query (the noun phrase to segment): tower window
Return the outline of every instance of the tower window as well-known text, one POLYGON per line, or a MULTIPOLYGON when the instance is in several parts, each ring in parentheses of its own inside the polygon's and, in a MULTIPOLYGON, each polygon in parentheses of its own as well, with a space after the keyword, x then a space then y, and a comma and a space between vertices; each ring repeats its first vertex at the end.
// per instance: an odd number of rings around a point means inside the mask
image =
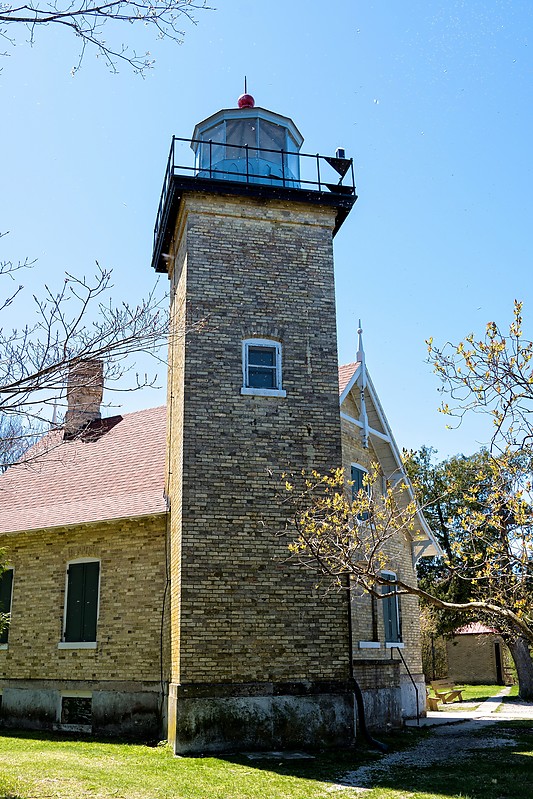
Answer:
POLYGON ((262 396, 286 396, 286 392, 282 388, 282 372, 281 355, 282 349, 279 341, 265 339, 248 339, 243 342, 242 358, 243 362, 243 385, 241 389, 241 394, 250 394, 262 396))

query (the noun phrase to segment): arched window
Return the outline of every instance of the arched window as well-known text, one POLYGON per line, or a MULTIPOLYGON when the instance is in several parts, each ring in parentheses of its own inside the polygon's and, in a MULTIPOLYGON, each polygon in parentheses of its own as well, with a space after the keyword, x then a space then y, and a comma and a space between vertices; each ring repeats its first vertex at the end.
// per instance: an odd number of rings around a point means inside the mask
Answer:
MULTIPOLYGON (((362 490, 366 490, 366 492, 370 497, 371 493, 371 485, 365 485, 364 482, 365 475, 368 474, 368 470, 364 467, 356 463, 351 463, 351 470, 352 494, 352 501, 356 500, 358 493, 362 490)), ((369 515, 367 511, 358 516, 359 521, 367 521, 369 515)))

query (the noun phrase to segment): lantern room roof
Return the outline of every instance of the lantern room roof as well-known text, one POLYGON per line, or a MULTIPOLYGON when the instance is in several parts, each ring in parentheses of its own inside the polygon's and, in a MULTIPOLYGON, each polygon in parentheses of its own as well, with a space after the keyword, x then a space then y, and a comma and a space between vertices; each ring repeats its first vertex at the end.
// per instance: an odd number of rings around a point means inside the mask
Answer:
POLYGON ((218 123, 226 120, 258 118, 286 128, 298 147, 302 145, 304 138, 296 126, 292 119, 276 113, 264 108, 255 106, 251 107, 223 109, 208 117, 197 124, 194 129, 192 137, 193 140, 202 139, 202 134, 204 130, 214 126, 218 123))

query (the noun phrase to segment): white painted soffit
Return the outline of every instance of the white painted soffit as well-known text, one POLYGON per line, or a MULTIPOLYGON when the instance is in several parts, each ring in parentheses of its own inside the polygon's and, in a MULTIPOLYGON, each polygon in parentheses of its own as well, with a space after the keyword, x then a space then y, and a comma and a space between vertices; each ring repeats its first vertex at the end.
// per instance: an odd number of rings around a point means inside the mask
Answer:
MULTIPOLYGON (((410 502, 414 497, 414 492, 410 481, 404 469, 400 453, 391 429, 376 391, 367 367, 366 368, 366 386, 368 393, 386 437, 381 433, 370 428, 370 435, 377 435, 381 442, 386 441, 390 449, 397 468, 398 478, 406 484, 410 502)), ((443 554, 440 546, 429 526, 421 510, 417 514, 420 532, 420 537, 416 537, 413 542, 420 551, 419 557, 431 557, 443 554)), ((339 399, 341 408, 344 401, 358 382, 361 372, 359 363, 339 399)))

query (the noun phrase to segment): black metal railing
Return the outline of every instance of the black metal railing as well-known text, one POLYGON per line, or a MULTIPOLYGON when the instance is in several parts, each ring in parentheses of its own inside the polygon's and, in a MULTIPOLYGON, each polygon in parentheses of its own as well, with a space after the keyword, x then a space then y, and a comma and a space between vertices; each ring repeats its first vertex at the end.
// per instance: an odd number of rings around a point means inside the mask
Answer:
POLYGON ((275 149, 261 148, 254 145, 239 145, 228 142, 215 142, 211 140, 187 139, 173 136, 166 168, 154 230, 154 243, 157 243, 165 220, 167 204, 175 175, 188 176, 200 181, 212 179, 251 184, 266 184, 282 188, 316 192, 326 192, 331 195, 356 198, 353 160, 337 156, 327 156, 275 149), (201 156, 193 166, 180 163, 179 153, 185 146, 197 145, 201 156), (258 158, 276 165, 281 168, 281 174, 263 175, 254 170, 253 160, 258 158), (244 170, 231 170, 226 167, 216 168, 220 163, 229 161, 244 161, 244 170), (288 165, 296 162, 299 166, 295 173, 288 165), (213 156, 214 151, 218 154, 215 160, 213 156))
POLYGON ((391 657, 394 649, 397 651, 401 659, 412 684, 414 688, 415 693, 416 711, 417 725, 421 724, 420 723, 420 716, 419 695, 418 688, 409 668, 405 659, 399 646, 393 645, 391 647, 391 657))

